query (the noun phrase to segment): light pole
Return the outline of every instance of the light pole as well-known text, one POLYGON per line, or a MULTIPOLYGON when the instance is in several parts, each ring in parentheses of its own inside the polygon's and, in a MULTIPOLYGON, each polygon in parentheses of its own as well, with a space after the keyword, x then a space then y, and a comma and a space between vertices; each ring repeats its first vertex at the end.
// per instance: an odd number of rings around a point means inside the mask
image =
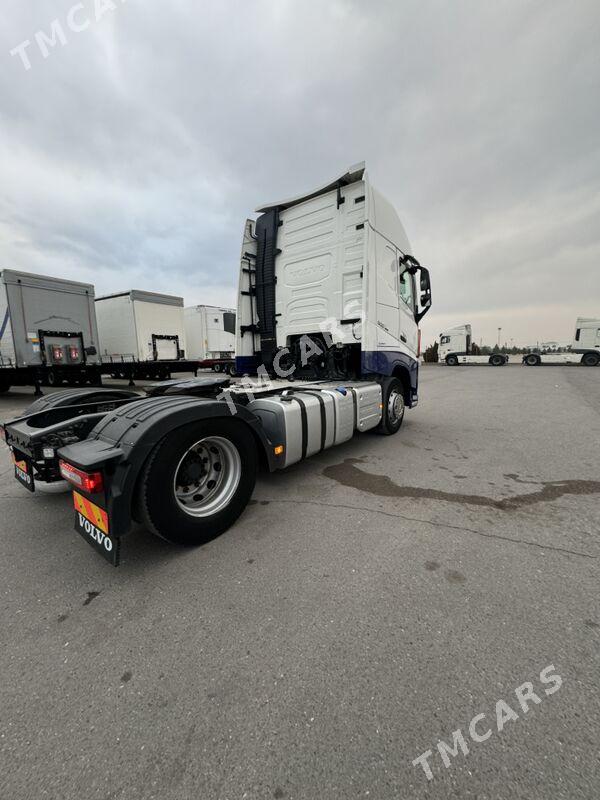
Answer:
POLYGON ((499 348, 500 346, 500 339, 502 327, 498 327, 498 341, 497 343, 499 348))

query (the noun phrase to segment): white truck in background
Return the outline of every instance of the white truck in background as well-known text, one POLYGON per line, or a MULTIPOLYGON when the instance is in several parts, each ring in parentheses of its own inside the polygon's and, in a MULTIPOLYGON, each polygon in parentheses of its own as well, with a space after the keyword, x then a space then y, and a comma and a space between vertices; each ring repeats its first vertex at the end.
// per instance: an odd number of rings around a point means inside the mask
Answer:
POLYGON ((217 372, 226 372, 233 375, 235 368, 235 336, 236 314, 234 309, 225 308, 207 305, 198 305, 184 308, 184 318, 187 352, 188 358, 197 359, 199 368, 210 368, 217 372))
POLYGON ((459 364, 502 366, 508 362, 508 356, 501 353, 493 353, 489 355, 478 355, 472 354, 472 333, 470 323, 448 329, 440 334, 438 345, 438 359, 440 363, 444 363, 450 366, 455 366, 459 364))
POLYGON ((4 435, 15 461, 15 478, 31 492, 37 481, 67 480, 72 486, 75 530, 110 563, 118 565, 122 540, 131 529, 133 518, 166 540, 185 545, 200 545, 228 529, 242 513, 254 490, 259 460, 274 472, 350 439, 357 433, 375 429, 386 436, 399 432, 406 408, 416 406, 418 398, 419 321, 431 306, 430 273, 415 259, 396 211, 372 186, 361 163, 316 190, 259 208, 259 219, 245 221, 238 292, 236 359, 239 373, 257 371, 259 377, 232 384, 228 378, 213 376, 149 386, 145 397, 121 390, 98 389, 54 394, 33 404, 23 416, 4 425, 4 435))
POLYGON ((600 318, 577 318, 574 335, 568 352, 558 353, 552 352, 544 353, 538 352, 528 353, 523 356, 523 364, 528 366, 569 364, 589 366, 598 366, 600 362, 600 318))

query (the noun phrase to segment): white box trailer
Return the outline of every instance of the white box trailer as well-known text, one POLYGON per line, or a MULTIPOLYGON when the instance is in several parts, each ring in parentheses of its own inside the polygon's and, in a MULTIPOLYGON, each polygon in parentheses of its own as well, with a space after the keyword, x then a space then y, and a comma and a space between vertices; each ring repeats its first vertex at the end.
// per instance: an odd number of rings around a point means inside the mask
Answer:
POLYGON ((235 334, 236 314, 234 309, 205 305, 197 305, 184 308, 184 317, 186 340, 187 358, 199 360, 199 367, 211 367, 215 372, 226 371, 231 372, 234 366, 235 346, 235 334))
POLYGON ((0 390, 5 391, 12 385, 26 385, 35 382, 57 383, 64 379, 70 381, 83 378, 90 380, 97 378, 95 366, 100 363, 98 332, 94 310, 94 285, 8 269, 0 271, 0 390))
POLYGON ((472 354, 472 332, 470 323, 448 329, 440 334, 438 344, 438 357, 439 363, 443 363, 449 366, 455 366, 460 364, 471 365, 482 365, 501 366, 508 363, 508 356, 501 353, 493 353, 489 355, 478 355, 472 354))
POLYGON ((560 353, 544 353, 536 352, 523 355, 523 364, 528 366, 549 365, 573 365, 596 366, 600 365, 600 318, 577 318, 574 335, 568 352, 560 353))
POLYGON ((101 348, 100 353, 104 362, 133 361, 175 361, 184 357, 186 345, 183 304, 183 298, 169 295, 133 289, 129 291, 112 294, 97 298, 95 304, 101 348))

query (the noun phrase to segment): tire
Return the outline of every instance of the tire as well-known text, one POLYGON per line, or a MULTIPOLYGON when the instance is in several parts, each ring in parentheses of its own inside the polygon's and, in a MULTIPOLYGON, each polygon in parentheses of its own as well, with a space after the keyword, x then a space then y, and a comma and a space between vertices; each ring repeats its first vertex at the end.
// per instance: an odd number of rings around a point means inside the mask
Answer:
POLYGON ((581 363, 586 366, 597 366, 600 362, 600 355, 595 353, 591 352, 589 353, 585 353, 581 359, 581 363))
POLYGON ((405 411, 404 387, 401 381, 397 378, 390 378, 382 384, 383 404, 383 411, 382 418, 376 430, 380 435, 392 435, 398 432, 403 422, 405 411))
POLYGON ((491 357, 490 362, 492 366, 500 366, 504 365, 505 361, 503 357, 497 354, 496 354, 491 357))
POLYGON ((9 391, 11 387, 11 385, 3 381, 0 381, 0 395, 9 391))
POLYGON ((539 355, 535 354, 528 354, 524 360, 524 364, 528 366, 539 366, 541 362, 539 355))
POLYGON ((60 375, 56 370, 50 369, 47 374, 46 378, 46 382, 48 386, 53 387, 58 386, 62 384, 62 379, 60 375))
POLYGON ((231 376, 235 376, 235 366, 232 364, 228 364, 226 368, 226 373, 231 376))
POLYGON ((220 373, 221 371, 221 364, 215 364, 213 365, 213 369, 216 373, 220 373))
POLYGON ((450 366, 454 366, 458 365, 458 359, 456 355, 451 354, 446 357, 446 364, 450 366))
POLYGON ((230 419, 205 420, 176 429, 161 440, 148 458, 138 481, 135 515, 152 532, 170 542, 187 546, 198 546, 220 535, 236 521, 246 507, 254 488, 257 470, 257 447, 253 436, 245 423, 230 419))

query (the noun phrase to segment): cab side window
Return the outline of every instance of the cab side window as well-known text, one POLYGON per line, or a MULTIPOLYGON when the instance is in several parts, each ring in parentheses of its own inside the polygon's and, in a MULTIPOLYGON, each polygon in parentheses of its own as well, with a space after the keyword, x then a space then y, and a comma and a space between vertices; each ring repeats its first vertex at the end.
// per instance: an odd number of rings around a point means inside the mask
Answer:
POLYGON ((399 293, 401 298, 412 311, 414 311, 414 300, 413 277, 406 269, 405 271, 401 273, 399 281, 399 293))

